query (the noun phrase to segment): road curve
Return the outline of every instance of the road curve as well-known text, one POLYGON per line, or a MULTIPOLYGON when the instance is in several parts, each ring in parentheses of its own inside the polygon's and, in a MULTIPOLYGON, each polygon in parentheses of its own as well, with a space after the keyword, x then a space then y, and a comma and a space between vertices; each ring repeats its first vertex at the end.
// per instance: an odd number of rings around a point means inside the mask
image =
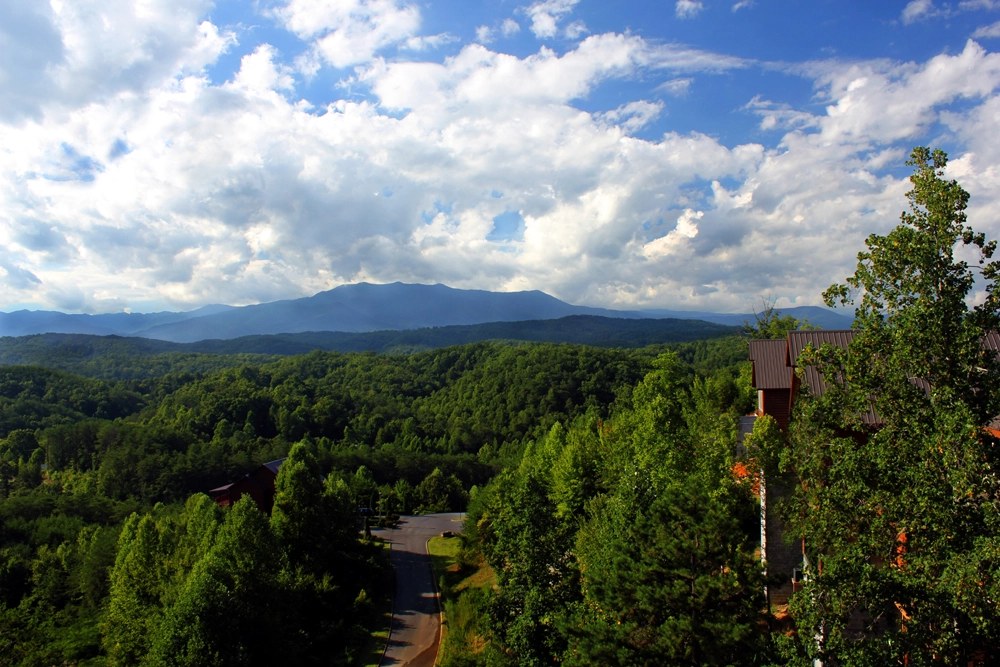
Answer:
POLYGON ((372 534, 392 542, 391 561, 395 575, 395 587, 392 624, 387 648, 379 667, 433 667, 438 651, 440 623, 440 611, 430 559, 426 549, 427 539, 446 531, 460 531, 462 513, 448 513, 418 516, 403 516, 397 528, 372 530, 372 534))

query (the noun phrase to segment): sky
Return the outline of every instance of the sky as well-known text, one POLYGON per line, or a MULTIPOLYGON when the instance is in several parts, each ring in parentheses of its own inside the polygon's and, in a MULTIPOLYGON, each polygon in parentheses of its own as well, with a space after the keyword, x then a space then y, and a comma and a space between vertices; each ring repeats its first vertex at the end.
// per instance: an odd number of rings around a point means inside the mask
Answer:
POLYGON ((766 295, 782 306, 819 305, 823 289, 851 274, 866 236, 891 230, 906 206, 908 152, 916 144, 943 148, 951 157, 947 172, 971 193, 969 223, 996 239, 1000 230, 1000 0, 538 0, 216 0, 0 0, 0 310, 45 309, 88 313, 187 310, 213 303, 239 305, 306 296, 347 283, 399 281, 501 291, 540 290, 575 304, 627 309, 660 308, 747 312, 766 295))

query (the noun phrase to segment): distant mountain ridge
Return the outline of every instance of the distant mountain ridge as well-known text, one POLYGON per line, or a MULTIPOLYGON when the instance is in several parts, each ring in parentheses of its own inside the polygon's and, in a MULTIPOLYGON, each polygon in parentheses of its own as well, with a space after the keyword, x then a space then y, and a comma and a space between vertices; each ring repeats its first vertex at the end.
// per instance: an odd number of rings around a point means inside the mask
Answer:
MULTIPOLYGON (((225 340, 218 339, 187 343, 178 343, 139 337, 99 336, 84 334, 47 334, 0 338, 0 365, 36 365, 90 375, 89 366, 102 358, 112 363, 97 366, 104 370, 109 367, 143 368, 130 362, 128 358, 180 354, 191 368, 198 369, 197 356, 238 356, 236 363, 247 363, 246 357, 254 356, 267 359, 279 356, 304 354, 317 350, 346 352, 410 353, 457 345, 488 341, 568 343, 608 348, 637 348, 651 345, 698 341, 732 335, 738 328, 696 320, 662 319, 626 319, 584 315, 575 315, 553 320, 537 320, 356 333, 334 332, 312 332, 249 336, 225 340)), ((220 362, 207 360, 208 368, 220 362)))
MULTIPOLYGON (((47 333, 70 333, 133 336, 183 343, 214 339, 227 340, 247 336, 315 332, 341 332, 352 333, 536 320, 552 320, 574 315, 586 315, 631 319, 696 319, 733 326, 753 319, 753 315, 658 310, 640 311, 621 311, 572 305, 539 291, 501 292, 457 289, 443 286, 397 283, 381 285, 362 283, 345 285, 308 297, 239 307, 214 305, 183 313, 77 315, 46 311, 21 311, 0 314, 0 335, 13 336, 47 333)), ((815 307, 785 309, 781 311, 827 328, 850 328, 851 319, 829 310, 815 307)))

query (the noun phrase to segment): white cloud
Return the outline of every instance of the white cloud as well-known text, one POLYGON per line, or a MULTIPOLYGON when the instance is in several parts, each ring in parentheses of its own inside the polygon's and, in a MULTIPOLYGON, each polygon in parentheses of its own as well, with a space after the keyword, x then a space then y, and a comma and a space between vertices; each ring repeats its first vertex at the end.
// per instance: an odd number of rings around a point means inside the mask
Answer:
POLYGON ((437 49, 447 44, 459 41, 459 38, 448 33, 439 33, 441 34, 426 36, 417 36, 407 39, 403 46, 407 49, 413 51, 424 51, 437 49))
POLYGON ((370 61, 378 51, 393 45, 406 44, 417 35, 421 21, 419 9, 414 5, 402 4, 396 0, 291 0, 286 4, 271 11, 272 15, 302 40, 312 40, 313 48, 318 57, 336 67, 341 68, 370 61))
POLYGON ((476 41, 485 45, 491 43, 494 38, 492 29, 486 25, 482 25, 477 27, 475 32, 476 36, 476 41))
POLYGON ((521 28, 519 24, 514 19, 506 18, 501 25, 501 31, 504 37, 511 37, 520 32, 521 28))
POLYGON ((703 3, 699 0, 677 0, 675 7, 675 13, 677 17, 683 19, 692 18, 696 16, 704 9, 703 3))
POLYGON ((667 81, 657 86, 655 90, 669 94, 676 97, 684 97, 688 93, 693 82, 693 78, 676 78, 667 81))
POLYGON ((288 68, 273 63, 277 52, 272 46, 266 44, 257 48, 253 54, 244 56, 241 60, 241 67, 233 82, 235 86, 259 93, 266 93, 277 90, 289 90, 295 85, 288 68))
POLYGON ((625 104, 612 111, 596 114, 596 118, 606 124, 618 126, 627 133, 635 132, 657 118, 663 111, 663 103, 639 100, 625 104))
POLYGON ((991 10, 1000 9, 1000 0, 964 0, 959 3, 959 9, 967 11, 984 10, 991 10))
POLYGON ((209 5, 205 0, 149 0, 138 5, 127 0, 81 0, 74 2, 1 2, 0 10, 0 82, 4 86, 0 99, 0 120, 39 116, 44 107, 54 103, 66 109, 102 100, 125 91, 138 92, 179 74, 200 72, 236 41, 231 33, 221 34, 214 25, 199 19, 209 5))
POLYGON ((904 8, 901 15, 901 18, 904 24, 910 24, 920 19, 934 15, 937 11, 932 0, 911 0, 904 8))
POLYGON ((583 21, 578 21, 573 22, 564 29, 564 33, 567 38, 573 40, 577 39, 583 35, 590 32, 583 21))
POLYGON ((521 9, 532 21, 531 29, 537 38, 544 39, 555 37, 558 31, 558 25, 561 20, 572 11, 579 0, 542 0, 521 9))
MULTIPOLYGON (((274 48, 264 45, 243 56, 239 72, 224 84, 212 84, 199 68, 228 43, 196 10, 171 30, 170 43, 136 40, 160 29, 136 21, 111 49, 144 71, 133 80, 109 65, 105 82, 95 64, 111 58, 100 46, 83 47, 62 39, 64 28, 33 8, 20 25, 36 25, 41 77, 53 66, 97 77, 96 89, 63 99, 53 74, 39 90, 0 81, 0 182, 0 305, 27 303, 77 310, 196 306, 214 302, 244 303, 299 296, 356 280, 430 282, 485 289, 541 289, 571 301, 621 307, 676 307, 744 311, 760 293, 784 295, 781 305, 817 303, 821 290, 850 272, 866 235, 895 225, 909 183, 894 176, 910 146, 943 133, 955 147, 949 172, 973 193, 969 224, 1000 237, 1000 145, 982 139, 1000 134, 1000 56, 970 42, 960 51, 913 63, 825 61, 800 67, 815 88, 820 108, 755 97, 746 107, 779 142, 774 150, 752 143, 728 145, 706 134, 669 132, 649 139, 633 136, 665 111, 659 102, 627 99, 616 109, 588 113, 577 103, 610 79, 668 79, 657 90, 676 95, 714 73, 756 67, 753 62, 674 44, 652 44, 635 35, 593 34, 560 55, 547 48, 522 58, 472 43, 440 62, 373 57, 351 83, 370 93, 317 108, 288 94, 292 76, 274 48), (488 240, 496 217, 512 210, 524 217, 523 234, 501 244, 488 240), (164 63, 147 63, 151 53, 169 54, 164 63), (69 60, 67 52, 92 54, 69 60)), ((80 16, 68 32, 85 36, 89 19, 80 16)), ((333 29, 327 24, 307 39, 321 39, 333 29)))
POLYGON ((982 26, 975 31, 972 36, 974 39, 991 38, 995 38, 1000 37, 1000 20, 987 26, 982 26))
POLYGON ((911 0, 904 8, 900 18, 904 24, 909 25, 917 21, 935 17, 950 18, 962 12, 1000 9, 1000 0, 964 0, 956 6, 946 3, 939 7, 934 4, 933 0, 911 0))
POLYGON ((665 235, 642 245, 642 253, 646 258, 657 259, 672 254, 676 254, 684 248, 689 240, 695 238, 699 231, 696 221, 704 217, 704 211, 696 211, 687 207, 677 219, 674 229, 665 235))
POLYGON ((732 11, 735 12, 745 8, 750 8, 754 6, 756 0, 740 0, 732 5, 732 11))
POLYGON ((479 26, 476 30, 476 41, 484 45, 493 42, 496 38, 497 31, 505 38, 509 38, 520 32, 520 25, 514 20, 510 18, 506 18, 496 29, 486 25, 479 26))

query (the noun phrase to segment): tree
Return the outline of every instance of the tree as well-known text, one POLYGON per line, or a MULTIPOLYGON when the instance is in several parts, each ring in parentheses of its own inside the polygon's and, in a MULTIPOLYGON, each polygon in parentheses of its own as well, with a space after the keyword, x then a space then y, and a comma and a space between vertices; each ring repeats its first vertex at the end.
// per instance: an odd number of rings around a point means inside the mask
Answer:
POLYGON ((589 665, 628 666, 765 664, 768 649, 760 627, 763 617, 763 581, 753 539, 746 529, 747 517, 752 515, 753 504, 736 495, 712 495, 700 477, 689 476, 668 487, 630 526, 612 526, 616 512, 602 512, 578 538, 585 600, 576 619, 569 623, 570 646, 566 654, 566 665, 589 665), (614 539, 623 531, 626 539, 614 539))
POLYGON ((153 517, 148 514, 142 517, 134 514, 125 523, 119 542, 119 550, 111 577, 108 612, 105 624, 104 641, 112 665, 125 667, 140 664, 148 651, 162 616, 161 597, 164 591, 162 534, 153 517))
POLYGON ((799 400, 788 449, 781 454, 785 468, 795 471, 800 483, 786 510, 787 521, 805 541, 811 558, 804 589, 791 601, 800 639, 787 647, 790 659, 804 665, 816 659, 840 665, 915 664, 965 664, 1000 645, 1000 496, 997 479, 1000 448, 985 428, 1000 411, 1000 362, 985 343, 1000 324, 996 279, 1000 266, 991 260, 997 244, 965 224, 968 194, 956 181, 943 178, 947 160, 943 151, 915 148, 907 164, 914 167, 909 209, 889 235, 869 235, 853 276, 824 293, 828 305, 858 303, 855 338, 848 349, 807 349, 798 363, 818 365, 828 388, 822 396, 799 400), (980 254, 975 268, 957 257, 963 246, 980 254), (967 302, 978 281, 986 298, 972 309, 967 302))
POLYGON ((195 565, 180 590, 176 600, 163 615, 163 620, 149 641, 151 651, 145 663, 154 667, 212 665, 240 667, 281 663, 292 633, 284 624, 278 578, 281 552, 267 520, 249 496, 245 496, 233 506, 219 532, 214 545, 195 565))
POLYGON ((752 325, 748 320, 743 323, 744 334, 750 338, 757 339, 784 339, 788 332, 803 329, 811 330, 817 328, 805 320, 801 321, 790 315, 782 315, 780 310, 776 306, 776 301, 768 297, 761 297, 762 309, 760 313, 754 312, 755 321, 752 325))

